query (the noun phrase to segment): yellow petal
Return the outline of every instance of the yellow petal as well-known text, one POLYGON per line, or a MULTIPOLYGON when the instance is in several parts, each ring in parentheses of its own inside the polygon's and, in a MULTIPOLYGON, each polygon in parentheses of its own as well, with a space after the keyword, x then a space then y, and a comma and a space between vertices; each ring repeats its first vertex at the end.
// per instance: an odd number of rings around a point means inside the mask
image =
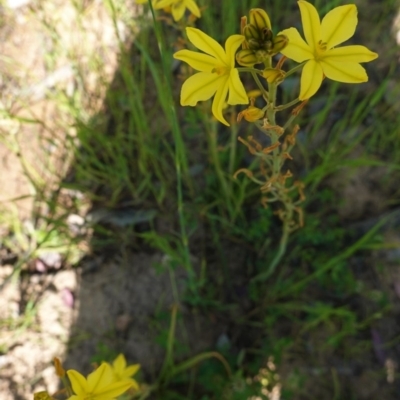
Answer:
POLYGON ((162 9, 171 6, 174 1, 175 0, 161 0, 154 2, 154 1, 152 2, 154 9, 162 9))
POLYGON ((338 62, 354 62, 358 63, 371 61, 377 58, 378 54, 369 50, 369 49, 364 46, 356 45, 349 46, 345 46, 331 49, 326 52, 322 58, 323 61, 326 58, 333 61, 338 62))
POLYGON ((229 66, 234 69, 235 63, 235 55, 237 50, 246 38, 242 35, 232 35, 226 40, 225 45, 226 58, 229 66))
POLYGON ((190 11, 190 12, 198 18, 202 17, 201 16, 201 13, 199 8, 197 5, 194 0, 186 0, 186 6, 190 11))
POLYGON ((139 386, 136 380, 132 379, 129 379, 129 382, 130 380, 132 387, 131 385, 132 389, 133 389, 137 391, 138 389, 139 391, 139 386))
POLYGON ((96 370, 88 375, 87 380, 87 387, 89 393, 96 393, 100 391, 105 387, 109 385, 113 380, 113 375, 112 370, 110 365, 106 363, 102 363, 96 370))
POLYGON ((318 43, 321 39, 321 34, 320 19, 317 11, 315 7, 310 3, 307 2, 307 1, 301 0, 298 3, 300 9, 303 29, 305 38, 312 51, 314 52, 318 43))
POLYGON ((181 50, 175 53, 173 56, 176 59, 184 61, 196 70, 204 72, 211 72, 215 68, 216 64, 216 59, 211 56, 206 54, 188 50, 184 49, 186 50, 181 50))
POLYGON ((228 126, 230 126, 223 116, 222 109, 223 111, 224 103, 225 103, 228 91, 229 83, 229 77, 226 76, 220 77, 224 79, 223 80, 217 90, 212 104, 212 112, 216 119, 220 121, 222 123, 228 126))
POLYGON ((131 380, 125 380, 123 381, 117 382, 110 384, 105 387, 100 391, 96 392, 96 394, 89 398, 92 400, 108 400, 117 398, 119 396, 128 390, 132 385, 132 384, 131 380))
POLYGON ((368 77, 364 68, 359 64, 355 62, 335 62, 328 59, 321 61, 323 71, 327 78, 337 81, 345 83, 360 83, 368 81, 368 77))
POLYGON ((307 99, 311 97, 317 92, 320 87, 322 83, 323 77, 323 71, 321 66, 314 60, 309 60, 303 68, 301 77, 300 92, 299 99, 303 100, 307 99))
POLYGON ((285 48, 281 50, 281 53, 287 57, 299 63, 314 57, 312 50, 308 44, 303 40, 296 28, 289 28, 279 33, 279 35, 285 35, 289 41, 285 48))
POLYGON ((195 28, 188 27, 186 29, 187 35, 191 43, 199 49, 208 54, 216 58, 222 64, 226 64, 226 56, 224 51, 221 45, 212 38, 200 30, 195 28))
POLYGON ((126 361, 124 356, 123 354, 119 354, 115 360, 113 362, 113 366, 114 372, 118 373, 122 373, 125 369, 126 365, 126 361))
POLYGON ((323 42, 327 44, 327 48, 328 50, 341 43, 353 36, 357 25, 357 7, 353 4, 340 6, 328 12, 321 22, 321 38, 323 42))
POLYGON ((72 389, 75 394, 79 396, 87 393, 87 382, 85 378, 78 371, 72 370, 68 370, 67 373, 72 389))
POLYGON ((181 106, 195 106, 198 101, 204 101, 210 99, 214 94, 216 92, 222 81, 226 80, 226 76, 220 76, 216 73, 200 72, 188 78, 184 83, 181 90, 181 106))
POLYGON ((239 74, 237 69, 232 69, 230 72, 229 81, 228 86, 229 84, 229 94, 228 98, 227 103, 232 105, 241 104, 248 104, 249 101, 248 96, 242 83, 240 79, 239 74))
POLYGON ((182 2, 174 3, 172 6, 172 15, 175 21, 179 21, 184 15, 186 10, 185 3, 181 1, 182 2))
POLYGON ((140 364, 135 364, 127 367, 126 368, 124 371, 124 376, 128 377, 127 378, 132 376, 137 373, 137 372, 140 368, 140 364))

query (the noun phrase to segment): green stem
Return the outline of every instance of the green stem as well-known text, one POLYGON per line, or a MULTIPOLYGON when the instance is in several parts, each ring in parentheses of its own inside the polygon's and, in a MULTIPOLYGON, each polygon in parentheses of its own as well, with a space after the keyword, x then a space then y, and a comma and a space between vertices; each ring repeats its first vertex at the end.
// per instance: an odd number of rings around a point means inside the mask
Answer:
POLYGON ((284 105, 282 105, 275 107, 275 111, 278 112, 291 107, 301 101, 298 98, 284 105))
MULTIPOLYGON (((286 122, 283 127, 284 131, 286 131, 286 129, 290 126, 293 121, 297 116, 297 115, 292 114, 286 122)), ((287 151, 290 152, 291 148, 287 151)))
POLYGON ((304 66, 305 62, 302 63, 293 68, 287 72, 285 73, 285 77, 287 77, 294 73, 295 72, 299 70, 304 66))
POLYGON ((284 255, 287 247, 289 236, 291 232, 289 224, 293 217, 293 207, 289 203, 291 199, 287 199, 285 203, 287 215, 286 214, 283 223, 283 229, 280 241, 278 250, 273 259, 268 267, 267 271, 264 272, 256 276, 252 279, 252 282, 265 281, 274 273, 276 268, 284 255))
POLYGON ((217 358, 223 365, 227 373, 228 377, 232 377, 232 373, 230 367, 228 363, 223 356, 216 352, 208 352, 199 354, 188 360, 183 362, 172 369, 170 376, 171 377, 180 373, 194 366, 200 362, 210 358, 217 358))
POLYGON ((166 353, 164 361, 159 377, 159 381, 163 381, 165 379, 169 376, 169 371, 174 368, 173 351, 175 335, 178 307, 177 303, 172 306, 172 311, 170 327, 168 334, 167 345, 166 353))
POLYGON ((212 125, 211 130, 207 122, 207 130, 209 141, 210 150, 212 159, 218 178, 227 202, 230 197, 230 191, 223 173, 220 162, 219 157, 217 145, 217 137, 216 133, 215 124, 211 122, 212 125))
POLYGON ((244 67, 237 67, 239 68, 235 68, 240 72, 250 72, 255 73, 261 75, 262 75, 262 71, 258 69, 254 68, 244 67))
POLYGON ((255 72, 251 72, 252 76, 256 83, 258 87, 261 91, 262 92, 265 99, 267 99, 269 97, 269 93, 268 92, 262 84, 260 80, 255 72))
POLYGON ((231 131, 230 146, 229 167, 229 175, 232 176, 234 172, 237 146, 238 139, 237 141, 238 125, 239 124, 234 123, 232 124, 231 125, 231 131))

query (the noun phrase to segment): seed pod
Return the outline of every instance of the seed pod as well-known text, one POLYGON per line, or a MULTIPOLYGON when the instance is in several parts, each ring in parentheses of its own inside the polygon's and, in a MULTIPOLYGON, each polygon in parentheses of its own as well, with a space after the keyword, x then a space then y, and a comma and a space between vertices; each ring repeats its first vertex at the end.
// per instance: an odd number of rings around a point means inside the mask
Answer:
POLYGON ((254 9, 250 10, 250 24, 254 25, 260 32, 263 28, 266 28, 271 29, 271 25, 269 17, 267 13, 263 10, 259 8, 254 9))
POLYGON ((247 49, 243 50, 240 50, 236 55, 236 59, 239 64, 246 67, 251 67, 255 64, 260 63, 259 62, 253 50, 247 49))

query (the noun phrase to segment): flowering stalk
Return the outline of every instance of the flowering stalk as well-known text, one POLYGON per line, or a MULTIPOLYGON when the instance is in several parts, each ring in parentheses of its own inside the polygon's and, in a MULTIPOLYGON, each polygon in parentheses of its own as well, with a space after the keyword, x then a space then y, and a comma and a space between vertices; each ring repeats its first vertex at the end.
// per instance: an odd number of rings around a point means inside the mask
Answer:
POLYGON ((241 35, 233 35, 226 40, 225 50, 213 39, 198 29, 187 28, 188 39, 203 53, 186 50, 177 51, 174 57, 187 63, 195 70, 200 71, 186 80, 183 85, 181 95, 181 105, 195 106, 198 102, 213 98, 212 113, 217 120, 226 125, 230 126, 223 114, 225 105, 248 104, 249 100, 245 95, 245 90, 238 73, 250 73, 266 104, 263 108, 256 107, 254 98, 250 98, 250 105, 238 114, 238 122, 243 119, 254 124, 269 140, 268 146, 262 145, 260 141, 251 136, 246 139, 238 138, 259 161, 260 172, 255 174, 245 167, 237 171, 234 176, 243 173, 260 187, 262 194, 261 202, 266 207, 271 203, 276 203, 275 212, 282 221, 282 233, 278 250, 266 271, 254 278, 255 281, 267 279, 275 270, 285 252, 289 236, 295 230, 303 225, 303 214, 299 204, 304 200, 303 183, 292 180, 292 172, 284 167, 285 160, 292 159, 290 153, 296 142, 296 136, 299 129, 297 125, 291 128, 294 119, 320 87, 325 77, 344 83, 360 83, 368 80, 367 74, 360 63, 372 61, 378 55, 362 45, 335 47, 354 35, 357 22, 357 9, 355 5, 349 5, 337 7, 331 11, 320 21, 318 13, 313 5, 304 0, 298 1, 302 19, 305 42, 295 28, 286 29, 276 35, 273 34, 268 14, 263 9, 251 9, 248 21, 246 16, 241 18, 241 35), (283 105, 276 105, 276 96, 278 86, 286 77, 302 69, 299 97, 283 105), (282 127, 277 124, 276 113, 299 104, 282 127), (288 71, 283 71, 283 65, 287 57, 301 64, 288 71), (283 54, 277 64, 273 68, 273 57, 279 53, 283 54), (234 58, 242 67, 235 66, 234 58), (262 69, 254 67, 263 64, 262 69), (264 85, 263 81, 267 83, 267 89, 264 85))

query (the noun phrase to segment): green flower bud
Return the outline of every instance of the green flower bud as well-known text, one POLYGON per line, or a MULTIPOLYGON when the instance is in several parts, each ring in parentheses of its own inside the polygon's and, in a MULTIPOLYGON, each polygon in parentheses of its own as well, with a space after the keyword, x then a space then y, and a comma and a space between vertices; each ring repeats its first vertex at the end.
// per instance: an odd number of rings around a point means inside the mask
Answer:
POLYGON ((275 37, 273 41, 273 46, 272 50, 273 54, 277 54, 278 53, 286 47, 289 41, 287 37, 284 35, 279 35, 275 37))
POLYGON ((260 40, 261 36, 260 33, 256 27, 250 24, 248 24, 244 27, 243 32, 243 34, 246 38, 247 41, 250 41, 251 39, 260 40))
POLYGON ((259 50, 262 45, 260 42, 254 39, 250 39, 247 43, 248 48, 254 51, 259 50))
POLYGON ((262 29, 267 28, 271 31, 271 25, 270 20, 268 15, 264 10, 257 8, 255 9, 250 10, 250 24, 254 26, 260 31, 262 31, 262 29))
POLYGON ((272 41, 273 37, 273 31, 267 28, 263 28, 261 31, 261 40, 265 42, 266 41, 272 41))
POLYGON ((239 64, 246 67, 251 67, 255 64, 259 63, 259 61, 256 56, 253 50, 247 49, 243 49, 245 50, 240 50, 236 55, 236 59, 239 64))

